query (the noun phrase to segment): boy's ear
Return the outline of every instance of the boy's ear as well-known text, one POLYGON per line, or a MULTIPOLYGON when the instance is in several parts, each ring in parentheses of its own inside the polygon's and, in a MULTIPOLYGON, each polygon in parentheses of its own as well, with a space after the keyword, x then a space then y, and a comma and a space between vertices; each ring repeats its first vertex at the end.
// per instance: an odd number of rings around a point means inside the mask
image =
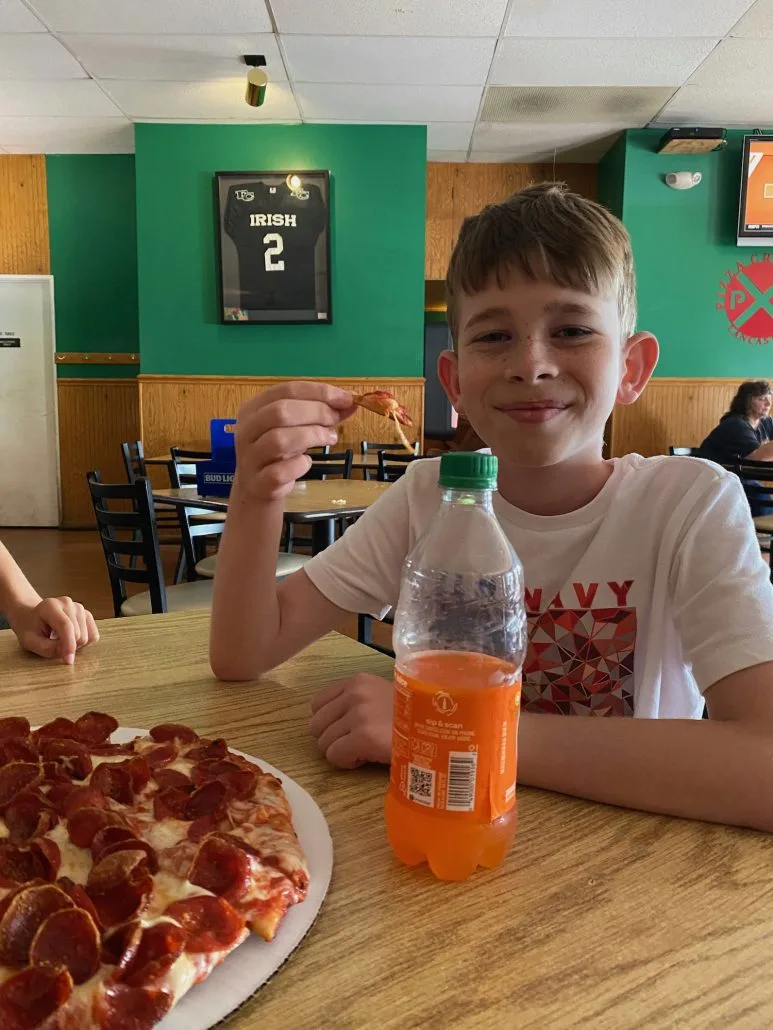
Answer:
POLYGON ((458 357, 454 351, 444 349, 438 357, 437 370, 439 379, 452 405, 460 416, 466 417, 460 399, 460 391, 458 357))
POLYGON ((623 348, 623 375, 617 392, 616 403, 623 405, 629 405, 635 402, 644 390, 657 364, 659 353, 659 346, 656 337, 648 332, 638 332, 628 339, 623 348))

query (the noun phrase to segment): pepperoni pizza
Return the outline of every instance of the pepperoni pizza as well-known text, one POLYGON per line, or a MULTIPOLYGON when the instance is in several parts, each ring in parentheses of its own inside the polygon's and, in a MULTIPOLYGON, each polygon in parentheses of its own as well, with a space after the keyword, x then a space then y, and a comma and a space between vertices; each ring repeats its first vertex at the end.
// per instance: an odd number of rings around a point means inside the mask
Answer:
POLYGON ((0 1027, 4 1030, 73 1030, 87 1028, 150 1030, 193 985, 201 981, 253 932, 270 942, 289 907, 304 899, 309 884, 306 862, 293 828, 290 808, 279 780, 229 749, 224 739, 203 739, 187 726, 165 723, 126 743, 109 742, 119 723, 107 714, 90 712, 73 721, 61 717, 33 731, 25 718, 0 718, 0 1027))
POLYGON ((406 450, 412 454, 414 449, 407 439, 401 426, 412 426, 413 422, 407 409, 388 391, 373 391, 360 395, 355 395, 353 399, 355 404, 392 420, 401 443, 406 450))

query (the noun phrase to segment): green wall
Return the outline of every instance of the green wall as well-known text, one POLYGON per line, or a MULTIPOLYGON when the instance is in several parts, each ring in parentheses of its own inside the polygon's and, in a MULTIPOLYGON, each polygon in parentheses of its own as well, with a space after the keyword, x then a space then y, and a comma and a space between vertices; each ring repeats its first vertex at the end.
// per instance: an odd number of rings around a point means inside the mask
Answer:
POLYGON ((423 358, 426 131, 423 126, 300 125, 290 126, 140 124, 136 128, 136 154, 141 360, 143 373, 162 374, 404 376, 422 375, 423 358), (331 170, 331 243, 333 319, 332 325, 223 325, 219 322, 217 248, 213 179, 215 171, 276 170, 296 168, 331 170))
MULTIPOLYGON (((138 352, 139 345, 134 155, 61 155, 46 158, 51 260, 55 291, 57 352, 138 352)), ((131 376, 137 375, 137 366, 60 365, 57 370, 60 377, 131 376)))
POLYGON ((630 130, 626 135, 622 218, 632 236, 639 288, 639 328, 653 331, 661 343, 661 356, 656 375, 664 377, 773 377, 773 352, 770 347, 735 337, 725 312, 717 307, 728 272, 765 254, 765 249, 737 246, 736 237, 741 175, 741 145, 745 130, 729 131, 726 149, 703 155, 658 155, 654 150, 664 130, 630 130), (669 189, 662 179, 670 171, 701 171, 702 183, 686 192, 669 189))

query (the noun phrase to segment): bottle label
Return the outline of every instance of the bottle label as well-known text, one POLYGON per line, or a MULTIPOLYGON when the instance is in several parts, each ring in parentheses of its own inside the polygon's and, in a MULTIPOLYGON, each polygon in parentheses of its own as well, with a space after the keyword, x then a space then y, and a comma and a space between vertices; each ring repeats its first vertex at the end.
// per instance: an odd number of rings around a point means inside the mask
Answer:
MULTIPOLYGON (((395 684, 392 753, 390 775, 393 789, 413 804, 440 812, 467 813, 476 820, 493 821, 514 808, 516 797, 517 731, 520 707, 521 685, 514 668, 499 660, 481 655, 467 655, 477 664, 462 681, 476 686, 450 686, 445 675, 431 676, 443 654, 435 651, 428 666, 421 658, 411 660, 407 667, 395 669, 395 684), (488 685, 479 686, 481 662, 486 666, 488 685)), ((455 655, 458 666, 460 654, 447 653, 449 661, 455 655)))

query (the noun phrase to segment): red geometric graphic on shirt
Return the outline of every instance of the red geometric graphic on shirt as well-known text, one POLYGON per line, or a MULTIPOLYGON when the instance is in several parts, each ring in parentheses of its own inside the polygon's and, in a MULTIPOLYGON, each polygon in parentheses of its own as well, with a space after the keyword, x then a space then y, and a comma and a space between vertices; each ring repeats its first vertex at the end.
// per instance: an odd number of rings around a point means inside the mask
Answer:
POLYGON ((550 608, 528 614, 529 643, 523 676, 522 708, 526 711, 559 714, 605 716, 634 716, 634 656, 637 626, 636 608, 619 608, 581 609, 550 608))

